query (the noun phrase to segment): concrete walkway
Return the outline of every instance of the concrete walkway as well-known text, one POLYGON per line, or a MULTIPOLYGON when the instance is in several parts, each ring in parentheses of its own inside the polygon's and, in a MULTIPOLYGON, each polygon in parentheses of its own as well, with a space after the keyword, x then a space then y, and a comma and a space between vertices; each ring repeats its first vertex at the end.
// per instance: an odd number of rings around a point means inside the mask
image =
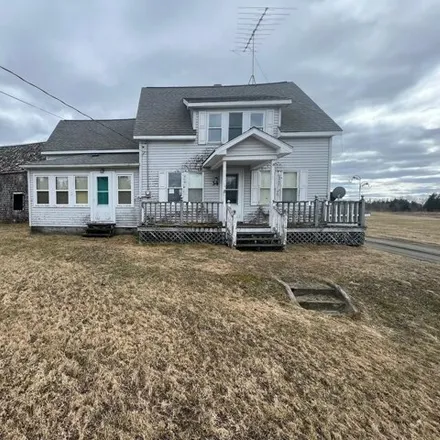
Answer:
POLYGON ((394 239, 371 238, 365 240, 366 245, 376 249, 421 260, 437 263, 440 263, 440 246, 426 244, 394 239))

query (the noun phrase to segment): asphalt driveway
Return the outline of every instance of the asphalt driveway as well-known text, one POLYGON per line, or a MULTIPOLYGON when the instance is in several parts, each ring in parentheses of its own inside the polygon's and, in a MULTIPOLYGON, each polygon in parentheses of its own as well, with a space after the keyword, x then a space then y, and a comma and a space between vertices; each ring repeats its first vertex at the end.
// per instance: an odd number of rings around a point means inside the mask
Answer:
POLYGON ((417 243, 408 241, 392 239, 372 238, 372 237, 365 240, 366 245, 376 249, 417 259, 436 263, 440 263, 440 246, 430 245, 423 243, 417 243))

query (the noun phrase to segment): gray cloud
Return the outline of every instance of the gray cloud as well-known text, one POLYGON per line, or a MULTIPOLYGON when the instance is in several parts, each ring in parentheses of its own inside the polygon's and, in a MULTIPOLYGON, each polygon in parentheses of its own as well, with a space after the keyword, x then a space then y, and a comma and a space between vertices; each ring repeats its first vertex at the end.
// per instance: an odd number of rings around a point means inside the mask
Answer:
MULTIPOLYGON (((349 175, 359 174, 371 181, 372 187, 367 195, 377 197, 421 195, 440 189, 440 113, 440 88, 435 87, 435 71, 440 67, 438 23, 440 19, 440 3, 436 0, 369 0, 300 0, 294 3, 298 9, 267 38, 258 55, 257 81, 294 80, 345 129, 344 140, 334 139, 334 184, 344 183, 353 195, 353 185, 346 184, 349 175)), ((72 2, 18 0, 3 4, 0 19, 0 63, 12 69, 97 118, 134 117, 141 86, 149 85, 183 85, 225 83, 246 83, 250 75, 250 58, 233 54, 237 12, 236 1, 229 0, 216 4, 200 0, 155 2, 132 0, 111 3, 103 0, 79 0, 72 2)), ((0 145, 45 139, 57 123, 56 119, 0 95, 0 145)), ((77 118, 77 114, 0 71, 0 88, 67 118, 77 118)), ((254 1, 242 0, 241 5, 254 5, 254 1)), ((278 5, 292 6, 292 1, 285 0, 278 5)))

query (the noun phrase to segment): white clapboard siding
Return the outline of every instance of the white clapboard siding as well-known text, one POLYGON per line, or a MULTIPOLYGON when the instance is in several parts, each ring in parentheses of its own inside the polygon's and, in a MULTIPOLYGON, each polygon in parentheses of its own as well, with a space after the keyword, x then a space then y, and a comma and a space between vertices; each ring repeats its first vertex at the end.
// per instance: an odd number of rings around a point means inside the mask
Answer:
MULTIPOLYGON (((80 207, 74 206, 39 206, 35 204, 34 172, 30 170, 30 186, 29 191, 31 203, 30 216, 30 223, 32 226, 51 227, 84 227, 91 219, 90 214, 91 210, 91 206, 80 207)), ((138 225, 139 209, 138 197, 139 191, 139 174, 137 169, 131 169, 118 169, 113 171, 119 174, 133 174, 133 188, 134 206, 121 207, 115 206, 116 227, 135 227, 138 225)), ((71 169, 73 170, 63 169, 62 174, 75 175, 79 174, 83 175, 92 172, 89 170, 71 169)), ((54 176, 60 176, 62 172, 39 170, 37 175, 54 176)), ((89 185, 89 202, 92 197, 89 185)), ((100 171, 98 169, 92 171, 100 171)))
MULTIPOLYGON (((194 164, 195 159, 200 161, 201 157, 205 157, 211 150, 208 146, 189 143, 176 142, 174 143, 152 143, 148 145, 148 153, 149 163, 147 167, 147 154, 145 150, 141 157, 142 163, 141 169, 142 173, 141 179, 142 185, 141 191, 144 195, 148 188, 151 192, 151 200, 159 201, 159 176, 165 176, 162 173, 173 171, 189 171, 194 164)), ((204 182, 208 182, 210 173, 206 173, 204 182)), ((164 188, 167 188, 167 180, 161 181, 161 186, 164 181, 164 188)))
POLYGON ((270 156, 274 154, 275 150, 262 142, 255 138, 247 138, 238 144, 228 150, 228 156, 241 156, 245 155, 254 156, 258 155, 261 156, 270 156))
POLYGON ((282 139, 293 146, 293 152, 287 156, 277 160, 277 169, 308 170, 308 177, 307 200, 313 200, 315 196, 322 198, 328 197, 330 190, 328 186, 330 169, 329 156, 329 139, 325 138, 294 138, 290 139, 282 139))

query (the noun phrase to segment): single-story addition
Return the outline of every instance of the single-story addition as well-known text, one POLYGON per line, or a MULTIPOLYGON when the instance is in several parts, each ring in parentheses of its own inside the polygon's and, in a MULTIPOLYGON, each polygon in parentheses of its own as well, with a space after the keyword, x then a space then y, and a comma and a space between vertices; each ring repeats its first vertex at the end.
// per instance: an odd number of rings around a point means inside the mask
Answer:
POLYGON ((26 170, 22 168, 22 165, 29 162, 41 160, 40 153, 44 143, 32 143, 26 144, 0 147, 0 222, 24 222, 28 221, 28 183, 26 170))
POLYGON ((252 85, 181 87, 147 87, 142 89, 136 119, 89 121, 61 121, 47 141, 43 153, 45 160, 28 165, 30 194, 30 224, 33 229, 47 230, 60 229, 74 231, 108 226, 117 230, 137 230, 141 242, 165 242, 169 241, 225 243, 235 247, 282 248, 288 243, 320 242, 359 245, 364 241, 364 201, 328 201, 330 190, 332 138, 341 133, 341 128, 300 89, 292 81, 252 85))

